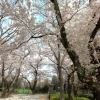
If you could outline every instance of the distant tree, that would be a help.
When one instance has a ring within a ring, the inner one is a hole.
[[[53,84],[56,90],[57,88],[57,87],[61,86],[59,84],[59,80],[57,76],[55,74],[52,78],[51,84]]]

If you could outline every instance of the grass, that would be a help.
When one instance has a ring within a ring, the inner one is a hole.
[[[32,94],[31,90],[29,89],[16,89],[15,88],[14,93],[25,94]]]
[[[60,100],[60,94],[50,94],[50,100]],[[78,97],[74,97],[73,95],[73,100],[91,100],[87,97],[82,96]],[[68,100],[68,96],[69,95],[65,94],[65,100]]]

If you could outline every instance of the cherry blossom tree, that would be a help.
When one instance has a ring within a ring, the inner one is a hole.
[[[59,8],[57,0],[51,0],[51,1],[54,5],[55,12],[56,14],[56,18],[60,29],[60,33],[61,37],[60,39],[63,45],[68,53],[68,54],[70,57],[70,58],[72,61],[74,65],[77,69],[77,74],[80,81],[85,82],[88,84],[89,84],[89,82],[93,83],[93,81],[95,84],[95,81],[92,80],[94,79],[91,77],[88,78],[88,76],[84,76],[85,72],[84,68],[81,64],[80,59],[79,61],[79,57],[76,52],[71,46],[70,41],[69,43],[67,36],[66,38],[67,35],[65,29],[65,27],[63,23],[63,18]],[[95,29],[90,32],[92,33],[96,32],[97,34],[97,31],[99,28],[98,24],[99,26],[99,19],[100,15],[99,17],[97,12],[97,17],[98,21],[97,22],[96,20],[97,24],[95,24],[94,28]],[[94,98],[97,100],[99,100],[99,96],[97,92],[95,94],[93,91]],[[96,1],[92,2],[91,7],[93,3],[98,4],[95,2]],[[97,6],[98,9],[98,5],[94,5]],[[92,25],[89,26],[92,27]],[[95,89],[97,89],[96,86]],[[91,35],[90,38],[92,37]],[[98,91],[100,90],[95,90]],[[62,98],[61,100],[63,100]],[[92,17],[95,18],[93,20],[96,18]]]

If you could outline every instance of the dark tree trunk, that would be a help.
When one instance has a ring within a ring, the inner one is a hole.
[[[32,90],[32,94],[35,94],[36,93],[36,89],[37,79],[37,70],[36,72],[36,76],[34,82],[34,84],[31,90]]]
[[[36,88],[36,83],[38,82],[34,83],[34,84],[31,90],[33,95],[34,94],[36,93],[35,86]]]
[[[71,93],[72,91],[72,84],[70,82],[70,74],[68,77],[68,100],[73,100]]]
[[[77,86],[73,85],[73,92],[75,97],[79,96],[78,95],[77,90]]]
[[[68,100],[73,100],[72,97],[71,93],[72,91],[72,86],[69,82],[68,87]]]
[[[64,92],[66,95],[66,83],[64,83]]]

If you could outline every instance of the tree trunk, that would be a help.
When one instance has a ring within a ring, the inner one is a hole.
[[[35,88],[37,83],[37,78],[36,81],[34,83],[33,87],[31,87],[31,90],[32,94],[35,94],[36,92]]]
[[[3,98],[5,98],[6,94],[6,89],[3,89],[2,87],[2,92],[0,97]]]
[[[59,59],[60,61],[60,56],[57,58],[59,58],[58,63],[58,67],[59,75],[60,87],[60,100],[65,100],[65,96],[63,95],[65,95],[64,90],[64,82],[62,72],[62,68],[59,63],[60,63]]]
[[[31,90],[32,90],[32,94],[35,94],[36,90],[37,80],[37,73],[34,81],[34,84]]]
[[[7,98],[14,90],[14,88],[10,89],[8,93],[6,93],[5,97]]]
[[[72,90],[72,86],[70,82],[70,76],[68,76],[68,100],[73,100],[73,99],[71,95]]]
[[[64,85],[62,75],[60,75],[59,79],[60,77],[60,100],[65,100],[65,96],[63,95],[65,95],[64,90]]]

